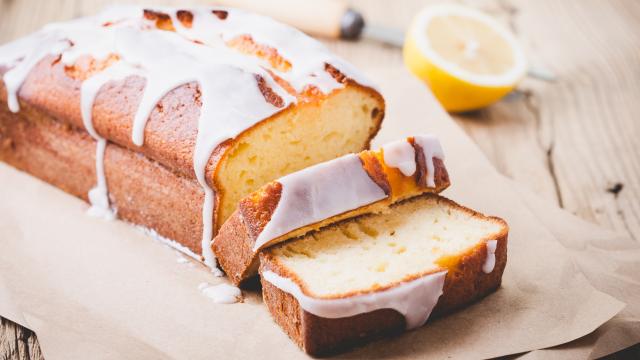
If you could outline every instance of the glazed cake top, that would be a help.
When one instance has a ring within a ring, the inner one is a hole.
[[[87,132],[98,141],[97,162],[98,190],[90,194],[91,203],[107,210],[109,204],[101,159],[104,155],[105,140],[94,130],[92,116],[94,99],[105,84],[132,76],[143,77],[146,83],[133,120],[131,137],[133,144],[143,147],[145,127],[150,115],[160,100],[172,90],[189,83],[197,83],[201,105],[193,158],[193,166],[197,179],[205,191],[204,219],[210,219],[213,207],[213,191],[205,179],[205,168],[215,148],[228,139],[234,138],[245,130],[293,104],[313,99],[345,86],[345,78],[369,87],[375,87],[347,63],[332,54],[320,43],[297,30],[266,17],[229,8],[145,8],[134,6],[118,6],[110,8],[95,16],[47,25],[38,32],[0,47],[0,68],[8,69],[3,76],[10,111],[19,112],[18,93],[29,73],[42,59],[54,57],[63,64],[68,75],[81,80],[80,103],[82,119]],[[210,221],[204,221],[203,252],[212,236]]]

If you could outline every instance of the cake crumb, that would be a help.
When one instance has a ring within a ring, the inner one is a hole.
[[[624,187],[624,185],[625,184],[618,182],[616,183],[608,188],[607,187],[607,192],[611,193],[612,194],[617,198],[619,193],[621,192]]]

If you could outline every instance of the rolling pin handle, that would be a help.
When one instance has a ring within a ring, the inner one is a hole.
[[[363,16],[359,12],[352,9],[347,9],[347,10],[342,17],[340,23],[340,38],[348,40],[357,40],[361,35],[365,26],[365,22]]]

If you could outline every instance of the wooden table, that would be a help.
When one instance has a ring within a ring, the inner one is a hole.
[[[475,140],[497,169],[505,175],[527,186],[546,199],[587,220],[629,235],[640,242],[640,2],[632,0],[540,0],[536,1],[516,0],[464,1],[499,18],[514,31],[527,51],[530,62],[535,66],[550,70],[557,77],[553,83],[527,78],[516,91],[500,102],[484,110],[454,116],[455,121]],[[93,13],[107,4],[107,0],[76,1],[0,0],[0,44],[32,31],[46,23]],[[397,66],[402,60],[399,50],[368,41],[353,43],[327,41],[330,48],[359,66]],[[397,2],[362,0],[351,2],[372,22],[403,28],[417,11],[429,1],[416,0]],[[4,359],[42,359],[36,337],[32,332],[1,318],[0,329],[0,356]],[[630,350],[637,356],[640,351],[636,346]]]

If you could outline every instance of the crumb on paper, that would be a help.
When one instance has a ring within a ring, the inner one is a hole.
[[[211,268],[211,274],[212,272],[214,276],[219,277],[223,277],[225,276],[224,272],[217,267],[218,266],[213,266],[215,267]]]
[[[615,196],[613,197],[617,197],[624,187],[624,184],[620,182],[617,182],[611,186],[607,188],[607,192],[611,193]]]
[[[199,284],[198,289],[203,294],[214,301],[215,303],[226,304],[231,304],[243,301],[242,300],[242,293],[240,289],[232,285],[226,283],[222,283],[214,285],[204,282]]]

